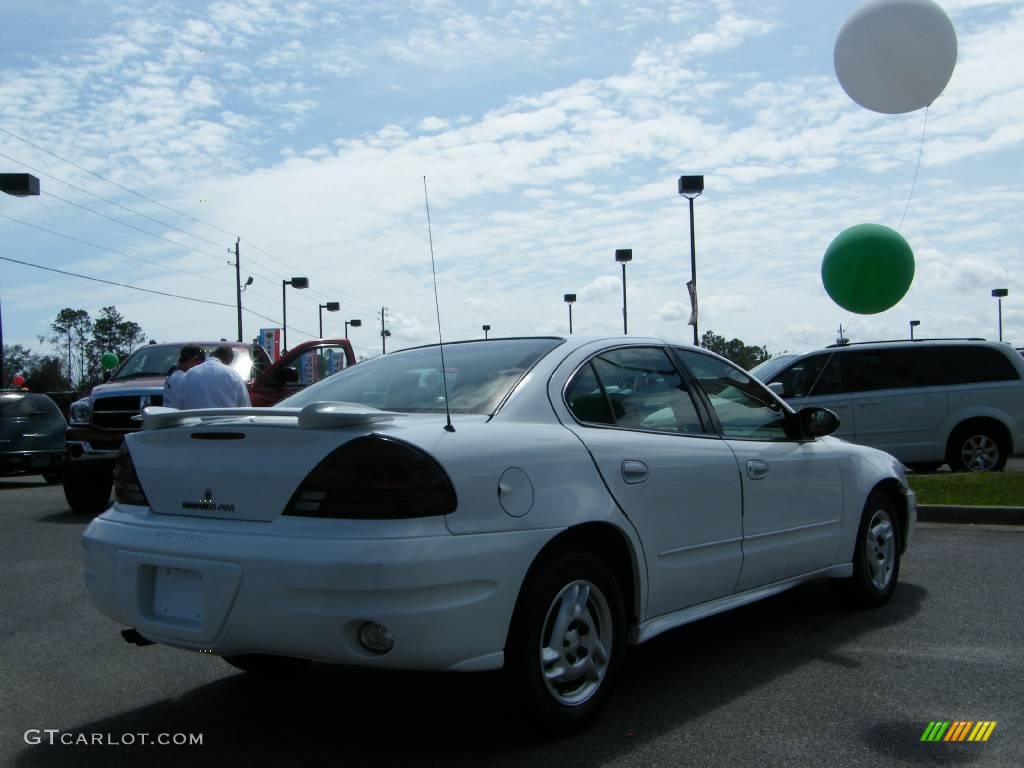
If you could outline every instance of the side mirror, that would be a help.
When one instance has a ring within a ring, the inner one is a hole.
[[[780,398],[784,397],[785,387],[783,383],[778,381],[775,381],[768,384],[768,389]]]
[[[294,367],[288,366],[279,369],[276,374],[276,379],[278,384],[283,385],[290,383],[294,383],[299,381],[299,375],[297,370]]]
[[[819,407],[807,407],[800,410],[798,414],[803,435],[807,437],[820,437],[829,435],[835,432],[840,425],[840,419],[834,412],[828,409]]]

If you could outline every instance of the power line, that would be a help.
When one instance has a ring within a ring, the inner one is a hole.
[[[235,304],[215,301],[155,290],[81,274],[11,258],[0,256],[1,260],[50,272],[137,291],[204,304],[231,308],[235,308]],[[279,323],[277,319],[262,314],[245,307],[242,309],[246,312],[274,323]],[[312,338],[317,338],[307,331],[292,327],[293,331]]]
[[[227,283],[216,280],[208,276],[182,269],[170,266],[138,256],[130,255],[93,243],[13,217],[0,213],[1,218],[81,244],[125,258],[144,262],[160,268],[181,273],[221,285],[230,285]]]
[[[236,237],[235,233],[230,232],[214,225],[208,223],[197,218],[158,201],[142,193],[125,186],[91,170],[35,143],[5,128],[0,127],[0,131],[46,154],[72,166],[92,176],[151,203],[182,217],[231,237]],[[249,240],[245,240],[246,244],[250,246],[255,250],[276,262],[289,269],[295,271],[295,267],[268,252]],[[345,301],[358,309],[367,312],[372,311],[370,307],[362,304],[358,302],[349,300]],[[342,296],[350,296],[347,292],[341,290],[325,281],[321,281],[322,284]],[[139,230],[150,234],[154,234],[143,230]],[[323,298],[326,298],[326,294],[321,294]],[[126,209],[133,213],[137,212]],[[9,158],[15,162],[19,161]],[[178,228],[171,227],[173,230]],[[205,252],[198,251],[200,254]],[[58,179],[62,183],[67,183],[62,181]],[[181,246],[187,248],[190,246]],[[212,243],[213,241],[205,240]],[[123,224],[126,222],[118,222]],[[199,237],[194,235],[189,236]]]
[[[159,239],[171,244],[217,260],[219,262],[226,260],[190,246],[170,239],[115,218],[61,197],[51,192],[46,192],[45,195],[56,199],[64,203],[101,217],[110,221],[114,222]]]
[[[0,153],[0,157],[3,157],[43,176],[54,180],[77,191],[90,196],[159,225],[218,247],[223,247],[224,243],[219,243],[187,231],[173,225],[154,218],[83,188],[32,166],[4,153]]]
[[[97,178],[151,203],[190,220],[234,238],[236,235],[173,208],[143,194],[111,180],[26,139],[1,126],[0,131],[30,146]]]

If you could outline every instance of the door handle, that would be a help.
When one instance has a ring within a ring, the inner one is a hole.
[[[628,484],[636,484],[644,482],[648,478],[649,472],[648,467],[643,462],[632,460],[624,460],[621,469],[624,481]]]
[[[769,466],[766,462],[759,460],[751,460],[747,462],[747,473],[750,478],[755,480],[762,479],[768,475],[769,471]]]

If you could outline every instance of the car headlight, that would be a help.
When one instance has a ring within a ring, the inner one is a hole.
[[[91,404],[88,398],[85,398],[72,403],[69,409],[69,423],[73,425],[89,425],[91,416]]]

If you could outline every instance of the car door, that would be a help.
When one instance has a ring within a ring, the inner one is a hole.
[[[735,456],[741,472],[743,493],[742,543],[743,565],[736,591],[744,591],[832,565],[840,540],[843,497],[842,478],[838,458],[825,441],[800,438],[797,420],[761,383],[730,363],[703,352],[676,347],[676,353],[691,372],[716,417],[718,430]]]
[[[933,352],[928,347],[899,348],[849,350],[843,356],[844,377],[850,384],[855,415],[855,442],[887,451],[903,462],[944,460],[945,447],[936,440],[938,430],[950,406],[946,386],[928,381],[927,358]]]
[[[571,378],[564,391],[564,400],[575,420],[566,425],[586,444],[611,494],[639,533],[646,557],[649,583],[648,618],[732,593],[742,565],[741,491],[738,470],[732,451],[720,438],[708,433],[710,418],[696,401],[666,350],[655,345],[609,349],[590,358]]]

